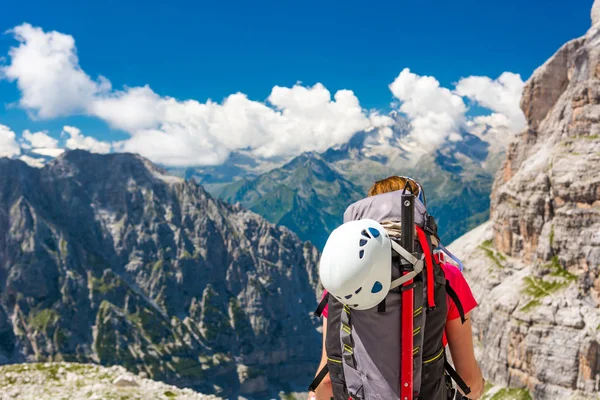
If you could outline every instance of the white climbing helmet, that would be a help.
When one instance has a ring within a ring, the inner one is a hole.
[[[322,253],[319,272],[321,281],[325,289],[342,303],[354,309],[363,310],[377,306],[387,295],[390,289],[391,281],[391,242],[384,228],[377,221],[369,219],[346,222],[330,234]]]

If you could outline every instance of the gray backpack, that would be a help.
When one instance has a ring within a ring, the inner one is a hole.
[[[392,281],[410,272],[417,272],[413,280],[390,291],[384,300],[376,307],[366,310],[350,309],[332,295],[326,294],[315,312],[320,317],[324,308],[328,306],[326,349],[328,361],[308,389],[312,392],[329,372],[335,400],[382,400],[403,399],[444,400],[455,397],[450,378],[454,379],[466,395],[469,389],[447,362],[442,341],[447,315],[447,295],[455,302],[464,323],[464,314],[459,300],[446,279],[440,264],[439,253],[433,249],[439,244],[436,222],[427,212],[423,203],[413,196],[397,191],[363,199],[349,206],[344,215],[344,222],[368,218],[379,222],[385,227],[390,238],[414,242],[402,244],[412,252],[393,246],[397,250],[392,253]],[[417,234],[415,239],[411,229],[394,230],[399,226],[410,226],[414,224]]]

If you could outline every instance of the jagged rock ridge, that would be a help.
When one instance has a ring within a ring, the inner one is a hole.
[[[305,383],[318,357],[319,337],[316,320],[309,315],[315,300],[317,249],[300,241],[290,230],[272,225],[252,212],[213,199],[201,186],[165,174],[143,158],[129,154],[96,155],[81,151],[68,152],[39,170],[16,160],[0,159],[0,333],[0,363],[31,361],[72,361],[122,365],[134,372],[146,372],[150,377],[212,393],[216,392],[227,396],[236,393],[265,394],[268,389]]]

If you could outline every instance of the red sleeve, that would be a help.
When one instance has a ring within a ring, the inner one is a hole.
[[[328,318],[328,305],[326,305],[322,313],[322,315],[324,318]],[[326,293],[327,295],[327,291],[325,290],[324,290],[323,297],[325,297]]]
[[[473,310],[478,305],[466,280],[460,270],[452,264],[446,263],[442,267],[445,273],[446,278],[449,282],[451,287],[456,293],[463,307],[465,314]],[[447,304],[448,312],[447,319],[448,321],[460,318],[460,315],[456,306],[451,298],[447,295]]]

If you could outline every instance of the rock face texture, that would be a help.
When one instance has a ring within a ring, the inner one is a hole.
[[[497,176],[492,193],[491,221],[454,243],[453,248],[469,264],[468,278],[480,303],[472,318],[480,344],[479,355],[487,378],[497,384],[527,388],[535,399],[580,398],[595,398],[600,388],[600,57],[600,1],[596,1],[592,13],[594,24],[585,36],[567,43],[531,76],[525,87],[521,105],[528,121],[528,127],[510,146],[505,164]]]
[[[96,155],[81,151],[68,152],[39,170],[19,161],[0,158],[0,364],[27,361],[63,361],[94,362],[106,365],[120,364],[135,373],[144,372],[151,378],[228,397],[241,393],[264,398],[268,391],[304,385],[312,373],[320,352],[319,322],[309,315],[315,304],[318,251],[285,228],[276,227],[252,212],[212,199],[201,186],[167,175],[141,157],[128,154]]]
[[[600,3],[599,1],[595,0],[592,9],[591,13],[592,25],[596,25],[596,24],[600,23]]]

